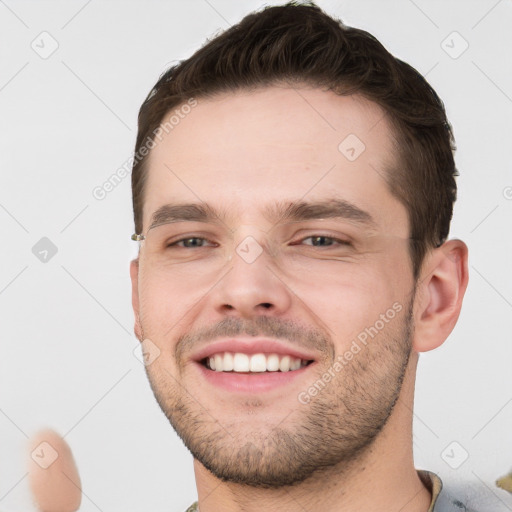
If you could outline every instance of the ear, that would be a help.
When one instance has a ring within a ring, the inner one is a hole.
[[[413,339],[413,349],[418,352],[425,352],[439,347],[447,338],[453,329],[459,316],[465,291],[468,283],[468,249],[465,243],[459,240],[451,240],[446,242],[440,247],[433,250],[426,257],[417,286],[414,312],[415,322],[415,327]]]
[[[132,287],[132,306],[134,314],[135,320],[134,328],[134,332],[139,341],[143,342],[142,328],[141,326],[139,312],[140,314],[139,305],[138,283],[139,269],[139,262],[138,257],[130,262],[130,275]]]

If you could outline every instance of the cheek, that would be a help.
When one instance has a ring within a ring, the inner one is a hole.
[[[204,300],[212,286],[218,278],[218,273],[213,277],[198,272],[194,274],[181,272],[177,269],[163,271],[158,269],[147,272],[142,267],[139,279],[139,298],[140,316],[145,336],[154,339],[156,344],[166,347],[170,339],[192,323],[199,312]]]
[[[288,278],[288,282],[300,300],[298,304],[299,309],[305,306],[310,314],[310,321],[314,323],[321,322],[335,343],[337,352],[344,350],[358,334],[373,325],[394,306],[401,310],[405,305],[408,290],[406,281],[399,271],[389,269],[397,269],[397,263],[386,262],[372,266],[362,266],[346,264],[334,264],[329,272],[318,274],[313,281],[308,277]]]
[[[139,279],[139,297],[140,317],[146,338],[147,336],[155,341],[159,339],[177,322],[178,318],[184,314],[183,309],[183,303],[180,298],[186,295],[185,284],[175,280],[171,281],[158,273],[153,272],[149,273],[141,271]]]

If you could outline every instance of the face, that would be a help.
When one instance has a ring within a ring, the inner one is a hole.
[[[409,225],[405,207],[390,194],[384,177],[395,160],[389,125],[379,107],[357,96],[343,97],[316,89],[275,87],[202,99],[151,151],[143,215],[144,235],[138,263],[132,263],[133,296],[137,331],[149,356],[146,370],[158,403],[196,460],[220,479],[260,487],[277,487],[302,481],[322,468],[349,465],[372,445],[392,413],[400,391],[411,348],[413,281],[408,246]]]

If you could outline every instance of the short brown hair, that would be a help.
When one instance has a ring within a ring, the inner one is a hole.
[[[375,37],[365,31],[344,25],[340,20],[330,17],[312,2],[290,2],[282,6],[267,7],[243,18],[240,22],[209,41],[189,58],[172,67],[161,76],[140,109],[132,177],[133,208],[136,233],[142,233],[142,210],[147,169],[147,156],[141,157],[140,150],[147,141],[152,141],[165,115],[172,109],[185,104],[192,98],[210,97],[219,93],[269,86],[279,83],[296,84],[302,83],[332,91],[340,95],[358,94],[378,104],[384,111],[393,128],[397,158],[392,170],[387,171],[386,179],[391,192],[407,208],[410,224],[410,248],[414,278],[418,276],[422,261],[429,248],[440,246],[447,239],[456,193],[453,134],[442,101],[421,74],[408,64],[392,56]]]

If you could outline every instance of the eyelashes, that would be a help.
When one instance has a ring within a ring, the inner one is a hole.
[[[311,240],[312,244],[303,244],[312,247],[324,247],[353,246],[350,241],[332,236],[323,234],[315,234],[304,237],[295,242],[291,243],[291,245],[297,245],[307,240]],[[199,241],[206,242],[214,246],[218,245],[204,237],[189,236],[181,238],[166,245],[166,248],[171,248],[175,247],[187,249],[198,248],[203,248],[208,246],[195,244],[187,245],[190,241]],[[316,245],[313,241],[317,242],[322,240],[328,242],[327,245]],[[184,245],[178,245],[183,243]]]

